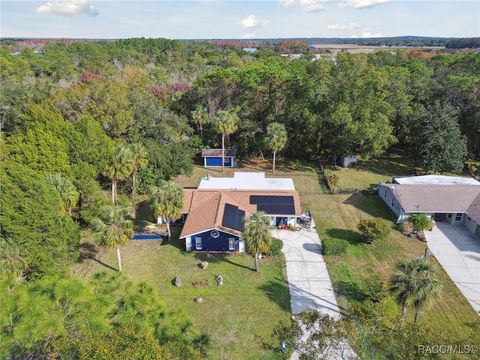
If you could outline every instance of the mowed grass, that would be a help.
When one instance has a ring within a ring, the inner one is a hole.
[[[272,331],[277,323],[290,317],[290,303],[283,256],[262,261],[259,275],[253,271],[253,258],[245,254],[221,255],[188,253],[183,251],[183,246],[177,241],[162,246],[156,241],[131,241],[122,251],[125,274],[134,281],[146,280],[158,286],[164,300],[173,308],[182,309],[192,317],[198,329],[208,334],[212,340],[211,359],[272,359],[282,355],[263,347],[264,340],[272,346],[278,346],[271,337]],[[361,301],[371,281],[387,280],[398,260],[423,255],[425,248],[425,243],[404,236],[394,229],[387,239],[368,245],[360,242],[356,227],[360,219],[368,217],[381,217],[389,221],[393,227],[390,211],[378,197],[369,195],[332,195],[324,192],[325,187],[315,168],[280,163],[276,172],[272,175],[269,160],[245,162],[240,168],[220,170],[196,166],[191,177],[182,176],[176,179],[183,187],[196,187],[203,176],[232,176],[234,171],[265,171],[268,176],[291,177],[300,195],[302,204],[307,204],[313,213],[320,237],[344,239],[349,242],[347,253],[340,256],[325,256],[329,273],[336,289],[339,305],[348,309],[354,301]],[[444,285],[440,299],[434,306],[423,313],[420,321],[436,330],[450,333],[453,340],[468,333],[468,324],[477,321],[477,315],[432,256]],[[375,179],[387,179],[401,171],[409,172],[408,166],[392,161],[387,167],[366,163],[367,168],[345,173],[344,180],[357,189],[368,188]],[[74,273],[83,278],[88,278],[98,271],[114,271],[116,264],[114,252],[102,250],[97,255],[98,261],[88,260],[74,267]],[[175,275],[183,280],[183,287],[177,288],[170,284]],[[225,285],[221,288],[215,284],[215,277],[218,273],[224,277]],[[205,259],[211,265],[205,270],[199,269],[198,264]],[[210,285],[196,288],[191,283],[206,280]],[[192,300],[196,296],[204,297],[204,303],[198,305]],[[355,174],[352,179],[348,173]]]
[[[403,235],[394,227],[392,213],[379,197],[371,195],[351,194],[334,195],[321,192],[321,187],[318,183],[317,188],[318,195],[308,196],[310,207],[313,213],[321,239],[343,239],[349,242],[346,254],[337,256],[325,256],[326,263],[335,288],[339,305],[348,309],[352,302],[363,300],[372,282],[382,281],[386,284],[398,260],[422,256],[427,244]],[[435,330],[447,334],[453,340],[468,336],[470,329],[469,324],[478,321],[476,313],[433,256],[429,257],[437,269],[443,286],[440,298],[433,306],[422,313],[420,321]],[[391,163],[375,172],[374,168],[367,163],[364,169],[350,169],[340,170],[345,184],[350,188],[364,189],[371,186],[373,179],[381,179],[390,178],[394,175],[409,173],[408,167],[400,163],[396,165]],[[370,244],[363,244],[356,227],[361,218],[379,217],[388,220],[393,229],[386,239]],[[307,184],[309,194],[313,184]],[[413,319],[413,310],[407,316]]]
[[[389,156],[363,162],[359,162],[357,166],[349,168],[345,168],[337,167],[337,169],[333,171],[339,178],[338,187],[343,190],[350,189],[367,189],[376,186],[382,182],[390,181],[393,176],[410,175],[414,173],[415,170],[406,165],[406,160],[401,154],[393,154]]]
[[[209,354],[209,359],[279,359],[285,356],[279,352],[280,345],[272,337],[273,328],[281,321],[287,321],[290,317],[290,297],[286,278],[284,254],[271,258],[265,258],[261,261],[259,274],[254,271],[254,261],[252,256],[247,254],[212,254],[185,252],[183,243],[178,240],[179,227],[173,227],[174,237],[171,243],[162,244],[158,241],[131,241],[121,249],[124,274],[133,281],[148,281],[159,289],[162,299],[173,309],[180,309],[190,316],[198,330],[210,335],[212,345]],[[87,232],[84,237],[84,249],[97,259],[87,259],[75,266],[73,270],[74,274],[84,279],[88,279],[99,271],[115,272],[117,265],[114,250],[105,250],[96,248]],[[184,177],[178,181],[184,186],[197,186],[201,176],[207,173],[201,168],[196,168],[191,178]],[[179,287],[172,286],[172,280],[177,276],[181,278],[183,285]],[[215,279],[217,275],[221,275],[224,280],[224,286],[217,286]],[[197,265],[206,260],[209,264],[208,269],[202,269]],[[203,297],[203,303],[199,304],[194,302],[194,297]],[[191,284],[196,282],[203,284],[196,287]]]
[[[325,256],[329,274],[336,290],[337,299],[340,306],[348,309],[354,301],[362,301],[372,283],[382,281],[386,283],[398,261],[424,255],[426,243],[405,236],[395,229],[392,213],[379,197],[372,195],[364,195],[360,193],[335,195],[327,193],[325,185],[314,168],[306,166],[300,169],[294,165],[281,163],[275,174],[271,173],[269,160],[247,162],[239,169],[226,169],[224,175],[219,170],[196,167],[191,178],[182,177],[177,180],[184,186],[196,186],[201,177],[206,175],[215,176],[231,176],[234,171],[265,171],[268,176],[291,177],[300,196],[302,204],[307,204],[314,216],[321,239],[332,238],[348,240],[349,244],[346,254],[338,256]],[[456,338],[465,336],[470,332],[469,324],[478,320],[476,313],[433,256],[429,258],[435,265],[443,285],[441,297],[433,306],[422,313],[420,321],[435,330],[451,334],[452,341]],[[390,180],[392,176],[412,174],[416,171],[405,164],[405,159],[399,155],[393,155],[388,158],[364,162],[361,168],[338,170],[346,188],[366,189],[383,181]],[[361,218],[381,217],[390,223],[392,230],[388,238],[372,244],[363,244],[356,227]],[[413,319],[412,310],[408,316]]]

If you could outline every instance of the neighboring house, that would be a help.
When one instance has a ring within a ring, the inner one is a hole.
[[[287,224],[295,225],[297,219],[301,214],[301,209],[299,196],[294,187],[292,179],[266,178],[264,173],[244,173],[236,172],[233,178],[204,178],[197,189],[184,189],[184,205],[182,212],[186,219],[179,239],[185,239],[185,250],[190,251],[219,251],[224,252],[245,251],[245,244],[242,238],[244,219],[249,217],[253,212],[262,211],[269,216],[272,226]]]
[[[438,221],[444,221],[453,224],[462,224],[472,233],[480,237],[480,183],[472,178],[454,177],[434,175],[425,176],[399,177],[394,179],[392,184],[379,184],[379,195],[397,217],[397,223],[401,223],[412,214],[423,213]]]
[[[222,167],[222,149],[203,149],[201,155],[204,161],[204,167]],[[236,151],[233,149],[225,149],[224,160],[224,167],[234,167],[235,163]]]

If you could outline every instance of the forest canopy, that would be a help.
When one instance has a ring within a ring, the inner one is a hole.
[[[142,38],[113,41],[48,42],[39,48],[13,51],[12,42],[2,42],[0,49],[0,113],[2,130],[0,160],[0,267],[2,297],[6,302],[0,311],[2,358],[17,355],[24,358],[54,353],[65,358],[119,358],[133,345],[145,358],[194,359],[202,356],[209,343],[183,315],[170,313],[163,303],[151,303],[148,299],[159,297],[149,284],[130,284],[120,277],[108,278],[101,274],[87,284],[69,276],[71,266],[79,259],[81,230],[91,229],[106,206],[128,206],[130,199],[177,176],[191,174],[195,157],[203,147],[218,148],[224,142],[235,149],[241,159],[269,154],[280,149],[283,158],[314,163],[335,163],[339,157],[355,154],[363,159],[377,158],[395,149],[409,156],[412,163],[428,173],[463,172],[466,160],[480,160],[480,52],[423,54],[418,51],[391,50],[364,54],[339,53],[334,57],[316,59],[309,54],[291,61],[270,47],[251,54],[238,48],[207,43]],[[132,295],[133,288],[140,294],[131,308],[121,308],[122,300]],[[55,318],[41,317],[47,308]],[[139,318],[132,315],[137,310],[145,315]],[[61,305],[74,304],[74,311]],[[44,325],[54,330],[46,333]]]

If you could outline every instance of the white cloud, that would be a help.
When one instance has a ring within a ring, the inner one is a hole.
[[[389,0],[347,0],[340,3],[340,6],[349,7],[356,9],[370,8],[371,7],[384,3],[391,1]]]
[[[360,36],[356,34],[354,34],[350,37],[353,38],[372,38],[383,37],[384,35],[380,33],[372,33],[368,31],[364,31]]]
[[[36,11],[40,14],[47,14],[67,16],[73,16],[82,14],[94,17],[98,15],[98,10],[87,0],[50,0],[43,4],[38,7]]]
[[[358,28],[361,26],[357,23],[355,22],[351,22],[347,24],[331,24],[327,26],[327,29],[333,31],[338,31],[353,30]]]
[[[324,3],[328,2],[330,0],[300,0],[300,5],[303,11],[308,12],[316,12],[320,11],[324,9]]]
[[[332,0],[278,0],[281,6],[288,7],[294,5],[298,3],[299,4],[301,9],[306,12],[316,12],[320,11],[324,9],[324,4],[331,1]]]
[[[255,38],[255,34],[251,33],[247,33],[243,35],[242,38],[243,39],[251,39]]]
[[[368,38],[383,37],[383,35],[379,33],[373,33],[366,31],[368,32],[363,32],[361,37],[364,38]]]
[[[255,15],[250,15],[240,21],[240,25],[244,28],[258,28],[266,26],[268,23],[268,21],[266,20],[258,20]]]

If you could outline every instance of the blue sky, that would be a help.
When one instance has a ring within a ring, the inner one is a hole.
[[[1,36],[36,37],[115,38],[137,37],[196,38],[245,38],[294,37],[362,37],[412,35],[465,37],[480,36],[480,1],[382,0],[268,0],[246,1],[210,0],[186,1],[133,1],[81,0],[7,1],[1,0]]]

